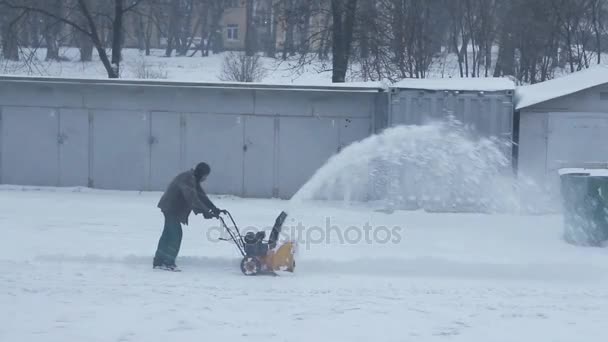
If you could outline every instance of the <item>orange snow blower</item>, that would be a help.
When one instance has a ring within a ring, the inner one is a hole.
[[[266,236],[265,231],[253,232],[247,232],[243,237],[238,227],[230,212],[224,210],[222,213],[229,217],[233,226],[229,228],[221,214],[219,218],[223,226],[231,238],[229,239],[222,238],[221,240],[228,241],[232,240],[243,257],[241,261],[240,266],[242,273],[249,276],[266,274],[273,275],[277,275],[275,271],[281,271],[294,272],[295,268],[295,261],[294,257],[296,249],[296,244],[292,241],[288,241],[278,245],[278,238],[287,215],[283,210],[276,219],[268,240],[265,240]]]

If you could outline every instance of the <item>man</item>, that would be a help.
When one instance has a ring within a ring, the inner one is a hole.
[[[158,206],[161,210],[164,216],[164,226],[162,234],[159,240],[157,250],[153,262],[153,267],[173,271],[179,271],[175,263],[181,245],[182,237],[182,224],[188,225],[188,221],[190,213],[203,214],[205,219],[217,218],[223,210],[218,209],[207,196],[203,190],[201,185],[210,173],[210,168],[208,164],[201,162],[195,166],[195,168],[178,174],[172,181],[159,201]]]

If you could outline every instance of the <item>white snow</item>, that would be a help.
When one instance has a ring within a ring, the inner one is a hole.
[[[0,239],[0,341],[182,341],[373,341],[602,341],[608,312],[608,249],[576,247],[563,243],[561,215],[533,216],[460,214],[434,214],[396,211],[391,214],[373,211],[363,206],[350,207],[326,202],[303,203],[286,221],[286,229],[301,237],[296,272],[278,277],[247,278],[239,272],[237,250],[227,242],[215,242],[217,221],[192,216],[191,225],[184,228],[184,238],[178,263],[184,272],[172,273],[151,270],[152,258],[162,226],[162,216],[155,206],[161,193],[146,193],[4,186],[0,188],[0,224],[4,238]],[[240,226],[267,227],[288,203],[277,200],[250,200],[221,196],[211,196],[218,205],[231,210]],[[369,222],[371,240],[357,239],[357,230],[349,226],[363,227]],[[348,232],[349,240],[340,245],[337,234]],[[384,243],[387,231],[380,226],[391,228],[391,241]],[[323,237],[326,225],[337,227]],[[307,230],[296,229],[300,222]]]
[[[486,77],[474,78],[460,77],[457,59],[454,54],[443,53],[441,57],[435,59],[432,63],[425,79],[410,78],[395,83],[397,88],[404,88],[439,91],[495,91],[516,90],[518,109],[591,87],[608,81],[607,63],[606,56],[602,56],[602,65],[570,75],[567,70],[557,69],[555,80],[531,86],[518,87],[510,77]],[[175,81],[182,82],[221,83],[221,73],[224,54],[220,54],[201,57],[200,53],[192,57],[186,56],[164,57],[164,50],[153,49],[150,56],[146,56],[138,49],[123,49],[123,61],[120,72],[122,80],[141,80],[167,82]],[[107,80],[107,73],[94,50],[92,62],[78,62],[79,52],[74,48],[61,48],[61,55],[69,61],[44,61],[46,51],[44,48],[33,50],[24,48],[22,52],[22,60],[18,62],[0,60],[0,77],[21,76],[36,76],[57,77],[69,79],[86,79]],[[314,60],[298,68],[297,58],[285,60],[262,57],[261,63],[267,74],[257,83],[276,85],[332,86],[331,61]],[[337,87],[387,88],[391,83],[387,81],[373,82],[365,82],[360,73],[360,67],[355,64],[348,69],[346,83],[339,83]],[[496,50],[493,54],[496,60]]]
[[[395,83],[394,87],[404,89],[440,90],[457,91],[495,91],[514,90],[516,86],[514,82],[510,78],[504,77],[499,77],[495,78],[491,77],[482,77],[480,78],[432,78],[418,79],[414,78],[404,79]]]
[[[149,57],[136,49],[123,49],[123,59],[120,70],[120,79],[174,80],[184,82],[221,82],[222,68],[225,53],[201,57],[200,53],[193,57],[185,56],[164,57],[164,50],[154,49]],[[80,62],[78,49],[72,48],[62,48],[61,53],[69,61],[44,61],[46,49],[39,49],[26,54],[19,63],[0,59],[0,75],[15,75],[44,76],[68,78],[107,79],[107,73],[95,51],[92,62]],[[308,64],[298,69],[296,61],[284,61],[276,59],[261,57],[261,64],[265,71],[265,75],[259,82],[274,84],[327,85],[332,83],[332,74],[323,62]]]
[[[385,208],[423,208],[427,210],[458,212],[470,211],[500,213],[524,213],[553,211],[556,203],[543,190],[541,186],[522,176],[514,177],[508,155],[511,151],[511,143],[507,140],[492,139],[477,137],[471,128],[455,119],[449,119],[421,125],[401,125],[395,126],[344,147],[339,154],[334,155],[312,175],[308,182],[299,189],[292,199],[294,203],[304,200],[374,201]]]
[[[249,89],[301,89],[314,90],[316,89],[324,91],[328,89],[333,90],[346,89],[350,92],[355,91],[376,92],[380,90],[386,90],[388,86],[384,83],[380,82],[356,82],[323,84],[307,83],[287,84],[267,82],[245,82],[209,81],[204,82],[194,81],[190,82],[175,80],[141,79],[131,78],[109,79],[93,79],[85,77],[62,77],[22,75],[17,76],[11,75],[0,75],[0,79],[21,82],[37,81],[41,80],[54,83],[68,83],[77,82],[101,84],[111,84],[126,85],[139,84],[137,85],[160,86],[166,85],[173,86],[181,86],[185,85],[189,86],[212,87],[246,87]]]
[[[516,109],[520,109],[578,92],[587,89],[604,84],[608,83],[608,66],[604,65],[598,65],[550,80],[531,85],[523,86],[517,88],[515,97]]]

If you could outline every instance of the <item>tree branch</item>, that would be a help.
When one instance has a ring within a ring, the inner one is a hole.
[[[131,5],[124,8],[123,13],[126,13],[132,10],[137,7],[140,3],[144,2],[146,0],[135,0]]]
[[[44,9],[32,6],[22,5],[16,5],[11,2],[5,0],[1,0],[0,4],[4,5],[9,8],[14,9],[34,12],[39,13],[57,20],[71,26],[77,30],[90,37],[92,37],[90,32],[85,29],[75,22],[60,16],[54,14]]]

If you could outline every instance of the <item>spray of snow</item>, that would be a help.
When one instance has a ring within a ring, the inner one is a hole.
[[[544,193],[533,183],[514,176],[509,156],[511,141],[476,136],[474,131],[452,118],[421,126],[396,126],[352,144],[328,160],[291,199],[289,208],[297,208],[300,202],[312,200],[325,200],[351,202],[365,202],[379,204],[386,209],[423,209],[428,211],[514,213],[543,211],[554,206],[541,198]]]

